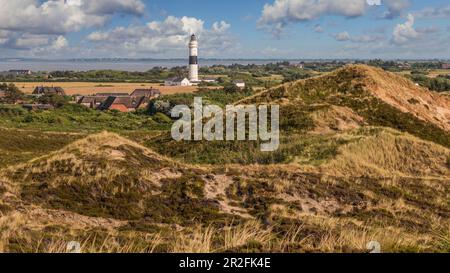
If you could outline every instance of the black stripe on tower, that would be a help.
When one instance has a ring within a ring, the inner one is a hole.
[[[190,56],[189,59],[189,63],[190,65],[194,65],[198,64],[198,57],[196,56]]]

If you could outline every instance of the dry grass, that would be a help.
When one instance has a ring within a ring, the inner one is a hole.
[[[23,192],[17,191],[17,195],[33,204],[14,200],[5,205],[20,209],[20,214],[9,211],[0,217],[0,251],[67,253],[67,241],[79,241],[83,252],[98,253],[131,253],[174,252],[179,253],[256,252],[367,252],[367,242],[379,241],[384,252],[412,252],[443,251],[449,248],[448,218],[438,219],[438,215],[448,215],[448,188],[442,181],[449,176],[445,164],[449,151],[443,147],[383,128],[377,134],[347,133],[343,136],[352,142],[343,146],[338,155],[325,170],[335,170],[341,176],[358,173],[362,176],[432,176],[437,181],[419,180],[418,184],[398,183],[395,178],[369,182],[380,186],[366,184],[364,179],[353,180],[347,177],[340,181],[331,177],[314,180],[314,173],[302,173],[297,165],[248,166],[235,173],[231,170],[215,175],[206,175],[210,167],[204,167],[205,172],[193,178],[195,182],[205,179],[209,181],[197,185],[199,190],[211,184],[212,188],[203,192],[206,201],[226,199],[230,206],[244,209],[252,216],[252,220],[223,218],[219,210],[206,221],[166,223],[138,214],[138,218],[121,218],[120,214],[93,211],[89,214],[77,207],[69,209],[67,203],[60,207],[46,207],[46,201],[66,193],[63,189],[79,182],[90,192],[112,192],[112,201],[125,202],[130,200],[116,198],[134,188],[139,189],[133,197],[133,206],[124,208],[126,212],[141,206],[147,196],[170,189],[170,194],[147,205],[153,207],[177,197],[177,185],[182,184],[189,188],[197,184],[192,183],[183,184],[183,172],[194,167],[177,163],[118,135],[105,132],[74,142],[59,151],[20,166],[12,167],[5,171],[18,176],[21,183],[13,183],[19,188],[29,183],[45,181],[51,187],[64,186],[48,196],[40,195],[44,190]],[[188,191],[183,203],[195,203],[202,195]],[[132,168],[138,177],[129,176],[115,184],[119,176]],[[92,205],[87,209],[96,209],[104,204],[92,195]],[[197,219],[201,214],[175,215],[179,218]],[[239,183],[239,193],[235,196],[228,191]],[[71,202],[85,203],[85,199],[67,199]],[[87,191],[76,191],[82,193],[71,197],[82,197]],[[2,198],[13,190],[7,188]],[[117,207],[119,203],[105,203]],[[151,159],[147,166],[141,164]],[[394,191],[401,184],[401,189]],[[224,183],[218,186],[215,182]]]
[[[345,145],[339,149],[339,155],[333,160],[322,167],[323,171],[332,175],[345,176],[396,177],[433,177],[439,179],[450,179],[450,171],[446,165],[447,159],[450,155],[450,150],[446,148],[433,143],[424,141],[409,135],[399,134],[392,130],[386,129],[376,135],[362,138],[355,142]]]
[[[436,92],[432,92],[425,88],[418,86],[410,80],[404,77],[391,72],[387,72],[382,69],[363,65],[350,66],[365,75],[364,81],[369,92],[383,101],[403,112],[410,113],[420,119],[437,126],[447,131],[450,131],[450,126],[448,122],[450,118],[450,100],[440,95]],[[413,98],[420,103],[414,104],[409,102]]]
[[[172,253],[209,253],[213,252],[213,247],[212,245],[214,233],[217,231],[212,227],[210,226],[206,228],[199,227],[195,228],[191,233],[187,234],[182,233],[178,236],[172,249]]]
[[[123,83],[79,82],[20,82],[18,83],[14,83],[20,90],[27,94],[31,94],[36,86],[58,86],[63,88],[67,95],[90,95],[98,93],[131,93],[136,89],[149,88],[153,87],[158,89],[165,95],[181,93],[191,93],[197,91],[198,87],[194,86],[184,87],[172,87],[160,86],[156,84],[144,83]]]
[[[13,213],[7,216],[4,216],[0,214],[0,253],[2,253],[6,252],[8,247],[9,241],[9,239],[14,237],[17,231],[24,223],[24,219],[20,213]]]
[[[333,133],[337,131],[345,131],[358,128],[364,125],[364,118],[356,114],[352,109],[346,107],[332,106],[323,110],[316,111],[312,114],[312,118],[316,127],[313,132],[321,134]]]
[[[99,239],[95,236],[87,238],[79,243],[81,253],[154,253],[156,249],[163,241],[160,234],[153,235],[148,235],[143,238],[143,241],[131,238],[123,242],[119,242],[117,238],[112,236],[107,237],[104,239]],[[44,245],[41,239],[33,252],[39,253],[71,253],[73,250],[69,248],[69,243],[67,240],[58,239],[52,240]]]
[[[244,245],[248,243],[253,241],[268,247],[273,238],[273,236],[271,228],[265,229],[262,228],[260,223],[252,220],[245,223],[245,224],[235,227],[228,227],[224,229],[224,241],[223,250],[233,249]]]
[[[157,252],[186,253],[249,252],[257,251],[272,252],[323,252],[327,253],[356,252],[368,252],[367,244],[372,241],[379,242],[382,248],[382,252],[424,252],[440,250],[448,252],[450,245],[450,230],[440,228],[430,235],[408,232],[394,227],[372,228],[358,225],[352,220],[327,217],[311,216],[305,216],[301,218],[304,224],[292,224],[282,233],[274,231],[282,227],[276,224],[263,228],[259,222],[251,220],[237,226],[232,224],[221,228],[210,226],[204,227],[200,226],[162,233],[161,232],[150,234],[134,232],[123,234],[113,231],[101,236],[94,232],[82,232],[75,230],[68,234],[60,233],[49,236],[42,231],[36,233],[35,226],[30,229],[24,226],[25,216],[15,213],[9,216],[0,218],[0,252],[8,252],[11,239],[20,243],[15,243],[15,251],[22,252],[47,253],[67,253],[72,251],[68,247],[68,243],[72,241],[79,241],[82,253],[153,253]],[[310,233],[310,227],[315,227],[316,232]],[[51,223],[54,219],[47,219],[47,224]]]

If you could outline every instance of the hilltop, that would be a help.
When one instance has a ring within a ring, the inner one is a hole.
[[[430,91],[415,84],[407,78],[398,75],[381,69],[364,65],[349,65],[334,72],[317,77],[286,84],[260,93],[239,102],[240,103],[279,103],[287,108],[291,105],[296,105],[297,107],[314,106],[320,105],[324,107],[336,106],[343,107],[359,115],[370,125],[391,127],[449,146],[450,142],[444,133],[450,131],[450,101],[447,97],[435,92]]]

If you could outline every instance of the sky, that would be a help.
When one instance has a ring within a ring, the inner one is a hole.
[[[200,38],[200,58],[287,59],[370,59],[374,58],[389,59],[450,59],[450,2],[445,0],[225,0],[30,0],[0,0],[0,58],[160,58],[186,58],[189,35],[196,33]]]

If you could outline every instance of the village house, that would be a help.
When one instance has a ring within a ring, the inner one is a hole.
[[[443,64],[442,65],[442,69],[450,69],[450,63],[445,63]]]
[[[206,77],[202,79],[202,82],[207,83],[215,83],[217,82],[217,78],[207,77]]]
[[[129,96],[129,94],[127,93],[98,93],[94,95],[97,97],[103,97],[118,96]]]
[[[152,89],[137,89],[130,95],[127,93],[98,93],[92,96],[82,96],[76,97],[76,102],[81,105],[94,109],[105,110],[117,110],[123,112],[128,112],[133,111],[139,108],[143,108],[147,106],[151,99],[158,98],[161,94],[160,90],[151,88]]]
[[[242,89],[246,87],[246,83],[242,80],[237,80],[233,81],[233,84],[237,87]]]
[[[149,88],[151,89],[136,89],[131,95],[131,97],[144,97],[148,99],[159,98],[157,97],[161,96],[161,91],[157,89]]]
[[[305,68],[305,63],[304,62],[300,62],[300,63],[293,64],[292,66],[296,68],[303,69]]]
[[[190,81],[186,78],[171,78],[166,80],[164,85],[167,86],[190,86],[192,85]]]
[[[31,75],[32,73],[32,71],[30,70],[9,70],[8,73],[10,75],[17,75],[15,76],[24,75]]]
[[[6,91],[4,90],[0,90],[0,100],[5,97],[6,97]]]
[[[46,95],[55,95],[66,96],[66,94],[63,88],[59,87],[49,87],[39,86],[41,87],[36,87],[33,92],[33,95],[41,96]]]
[[[114,96],[110,96],[97,108],[102,111],[107,110],[114,110],[122,112],[132,112],[138,109],[144,108],[148,106],[148,104],[149,100],[145,97],[133,97],[129,96],[123,97]]]
[[[109,96],[83,96],[77,100],[77,103],[93,109],[97,109]]]

